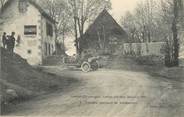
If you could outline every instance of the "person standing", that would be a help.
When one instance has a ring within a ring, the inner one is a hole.
[[[4,32],[2,38],[3,48],[6,49],[7,45],[7,39],[6,32]]]
[[[11,36],[9,37],[8,41],[7,45],[8,43],[7,47],[8,45],[8,49],[11,53],[12,54],[13,54],[15,45],[15,39],[14,35],[15,37],[15,32],[12,32]]]

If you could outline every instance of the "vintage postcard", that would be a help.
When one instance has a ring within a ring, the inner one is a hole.
[[[3,116],[34,116],[83,117],[81,116],[90,117],[184,117],[184,0],[0,0],[0,105],[0,114]]]

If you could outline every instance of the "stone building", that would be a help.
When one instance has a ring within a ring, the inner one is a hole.
[[[48,56],[52,55],[55,51],[55,40],[56,36],[55,31],[55,22],[39,5],[34,2],[30,0],[8,0],[4,6],[3,9],[2,13],[0,15],[1,18],[0,23],[0,36],[2,36],[3,32],[6,32],[10,36],[11,32],[15,32],[16,34],[15,36],[16,40],[15,53],[19,54],[21,57],[27,60],[29,64],[33,65],[37,65],[42,64],[42,61]]]

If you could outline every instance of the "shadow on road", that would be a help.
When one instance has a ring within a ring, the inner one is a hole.
[[[58,83],[57,85],[52,85],[51,84],[49,88],[50,90],[43,92],[40,94],[29,97],[29,99],[23,100],[25,99],[21,99],[21,98],[14,101],[5,105],[2,105],[1,103],[1,115],[8,115],[15,112],[20,111],[24,111],[22,110],[18,110],[16,109],[17,105],[21,104],[25,104],[30,102],[34,102],[34,100],[37,101],[46,99],[50,97],[54,97],[52,96],[60,94],[63,95],[70,92],[71,91],[75,90],[76,89],[84,83],[78,79],[71,77],[65,77],[57,75],[58,74],[50,73],[45,71],[43,72],[52,78],[52,80],[56,80]],[[58,85],[59,84],[60,82],[60,85]],[[43,83],[42,85],[44,85]]]

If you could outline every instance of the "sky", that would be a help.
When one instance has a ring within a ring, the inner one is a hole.
[[[137,2],[142,0],[111,0],[112,6],[112,10],[110,12],[115,19],[119,22],[122,16],[128,11],[133,11],[136,6]]]

